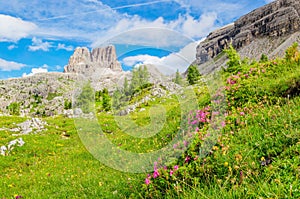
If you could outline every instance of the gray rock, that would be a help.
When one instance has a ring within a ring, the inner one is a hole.
[[[47,125],[47,123],[38,118],[33,118],[31,119],[26,121],[19,124],[17,124],[17,128],[10,129],[11,132],[20,132],[17,134],[13,134],[13,136],[26,135],[27,135],[31,133],[37,133],[42,131],[45,130],[45,125]]]
[[[83,74],[89,76],[90,76],[99,69],[104,68],[102,69],[108,68],[114,71],[122,71],[121,64],[117,61],[116,50],[115,52],[115,47],[111,45],[103,48],[96,48],[91,51],[93,52],[90,52],[88,48],[84,47],[79,47],[75,49],[74,54],[70,57],[68,65],[64,67],[64,72],[67,73],[74,73]]]
[[[209,34],[207,38],[197,46],[196,60],[193,64],[201,65],[200,68],[203,69],[202,73],[207,73],[215,70],[214,65],[210,63],[210,66],[205,66],[205,63],[220,54],[224,49],[228,47],[230,43],[241,53],[242,57],[246,56],[258,59],[262,53],[269,55],[274,55],[274,51],[283,53],[285,50],[278,50],[283,48],[286,49],[286,46],[281,46],[283,42],[296,35],[293,34],[300,31],[300,4],[299,0],[277,0],[253,11],[243,16],[232,24],[223,27]],[[227,60],[225,60],[215,63],[218,67],[222,65]],[[294,40],[300,42],[300,40],[297,34]]]
[[[82,117],[80,116],[84,113],[83,112],[80,108],[75,108],[73,111],[74,117]]]

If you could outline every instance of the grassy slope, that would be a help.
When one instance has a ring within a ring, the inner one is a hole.
[[[198,160],[189,164],[182,163],[179,159],[180,168],[177,174],[171,180],[162,175],[149,186],[144,185],[145,174],[135,174],[123,173],[104,166],[89,153],[82,144],[78,136],[72,119],[60,117],[44,119],[49,123],[48,130],[38,134],[21,136],[26,143],[23,147],[17,147],[10,156],[0,156],[0,198],[11,198],[15,195],[21,195],[25,198],[140,198],[148,197],[153,198],[279,198],[300,198],[300,182],[299,178],[300,168],[300,138],[299,133],[300,97],[294,92],[299,85],[300,73],[299,64],[290,64],[281,59],[260,64],[244,64],[241,69],[242,74],[249,74],[249,78],[239,78],[237,83],[231,86],[227,94],[228,100],[231,104],[228,108],[228,115],[223,133],[211,154],[205,160]],[[98,119],[108,137],[116,144],[120,144],[123,149],[139,152],[145,152],[162,147],[172,139],[172,135],[176,133],[179,124],[178,115],[178,106],[175,99],[156,100],[146,107],[146,111],[134,113],[129,116],[139,125],[145,122],[150,124],[149,110],[151,105],[162,104],[167,112],[167,122],[161,132],[151,139],[133,139],[121,131],[111,115],[103,113],[98,114]],[[0,117],[0,127],[12,127],[27,119],[16,117]],[[5,144],[14,139],[11,132],[3,130],[0,133],[0,146]],[[198,96],[201,104],[206,104],[207,98],[206,90],[200,84],[198,89],[205,92]],[[162,191],[158,187],[162,182],[171,185]],[[261,164],[266,159],[272,159],[271,163],[265,166]],[[231,74],[224,73],[224,79],[233,78]],[[62,133],[70,134],[69,140],[63,137]],[[240,115],[243,110],[246,114]]]

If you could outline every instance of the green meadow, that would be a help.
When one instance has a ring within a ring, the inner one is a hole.
[[[90,153],[79,137],[74,120],[63,116],[47,117],[40,118],[47,123],[44,130],[35,134],[16,136],[9,129],[30,118],[14,116],[0,116],[0,147],[21,136],[25,143],[22,147],[17,146],[8,154],[0,156],[0,199],[22,198],[168,198],[300,198],[300,61],[300,55],[296,44],[287,50],[285,57],[269,60],[264,56],[258,61],[247,59],[241,59],[234,49],[225,50],[229,58],[226,69],[220,70],[220,75],[225,106],[218,113],[219,107],[211,101],[211,93],[202,79],[187,87],[195,92],[197,107],[194,115],[182,115],[181,103],[189,104],[189,101],[179,101],[175,94],[159,98],[141,106],[135,111],[126,116],[115,116],[112,111],[98,111],[96,116],[103,134],[116,146],[123,150],[139,153],[147,153],[166,147],[183,128],[194,136],[192,140],[182,140],[187,149],[175,160],[167,162],[155,160],[152,172],[134,173],[118,171],[103,164]],[[224,113],[224,119],[217,128],[221,130],[204,157],[200,156],[200,152],[212,136],[210,129],[214,127],[212,123],[213,116]],[[126,133],[126,128],[121,128],[118,122],[124,121],[122,127],[126,126],[126,118],[132,121],[140,129],[144,127],[145,131],[135,133],[145,134],[155,131],[160,131],[149,138],[132,137]],[[143,88],[134,98],[142,98],[150,88]],[[152,123],[155,116],[159,119],[162,123]]]

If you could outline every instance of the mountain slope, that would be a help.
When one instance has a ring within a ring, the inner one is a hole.
[[[226,58],[221,55],[222,51],[231,44],[238,50],[242,57],[247,57],[257,59],[263,54],[265,54],[273,58],[276,56],[282,56],[285,50],[295,42],[300,42],[300,2],[297,0],[277,0],[253,11],[243,16],[233,23],[219,29],[209,34],[207,38],[197,46],[197,52],[195,64],[199,65],[203,73],[207,73],[225,64]],[[215,66],[204,64],[213,57],[216,65]]]

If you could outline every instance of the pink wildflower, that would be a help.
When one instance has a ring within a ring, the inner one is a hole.
[[[221,124],[222,127],[225,127],[226,125],[225,121],[222,121]]]
[[[197,122],[199,121],[195,120],[190,123],[193,125],[197,124]]]
[[[179,166],[177,165],[174,166],[174,171],[178,170]]]
[[[187,156],[185,159],[185,163],[188,163],[190,160],[190,156]]]
[[[157,162],[154,162],[154,170],[157,170]]]
[[[184,146],[187,147],[189,143],[185,140],[182,142],[184,142]]]
[[[149,180],[151,179],[147,178],[145,180],[145,184],[148,185],[149,185],[151,181]]]
[[[170,170],[170,176],[172,176],[174,172],[173,170]]]
[[[153,174],[153,178],[156,178],[160,175],[158,171],[156,169]]]

